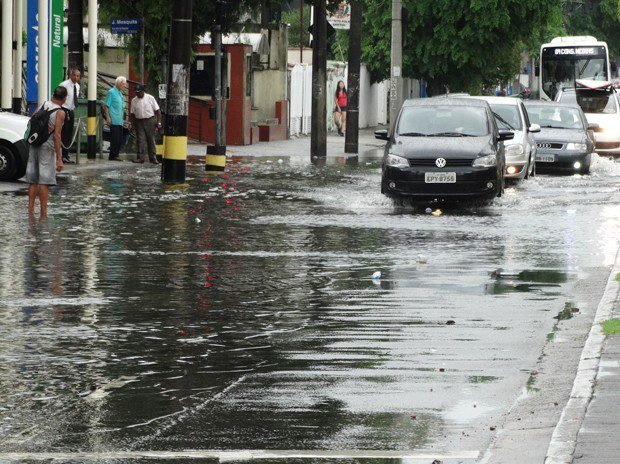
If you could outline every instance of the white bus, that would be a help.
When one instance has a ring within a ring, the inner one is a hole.
[[[539,84],[540,98],[546,100],[554,100],[557,93],[561,88],[574,87],[576,79],[584,79],[600,81],[607,81],[611,79],[609,58],[607,44],[591,36],[568,36],[564,37],[556,37],[552,41],[541,46],[540,55]]]

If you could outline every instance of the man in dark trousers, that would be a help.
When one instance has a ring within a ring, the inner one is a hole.
[[[105,114],[107,124],[110,128],[110,139],[109,160],[118,161],[122,161],[119,157],[121,147],[123,143],[125,115],[124,116],[125,103],[123,91],[127,86],[127,81],[125,77],[120,76],[116,78],[115,86],[108,91],[103,109]]]
[[[75,119],[74,112],[78,104],[78,100],[80,92],[80,85],[79,83],[81,74],[79,69],[71,69],[69,76],[71,77],[58,85],[67,88],[67,97],[63,109],[66,114],[65,122],[63,127],[62,138],[62,142],[63,146],[62,150],[64,163],[72,164],[75,162],[70,159],[68,148],[70,146],[72,139]]]
[[[152,95],[146,93],[143,85],[138,84],[135,90],[137,95],[131,101],[131,123],[134,127],[137,135],[138,145],[138,158],[132,162],[139,163],[144,163],[147,157],[152,164],[159,164],[156,158],[156,154],[155,131],[161,129],[161,113],[160,108],[155,99]]]
[[[61,134],[66,115],[61,109],[67,98],[67,91],[65,87],[58,86],[55,90],[51,101],[44,102],[43,107],[48,110],[56,110],[50,116],[48,124],[48,131],[52,135],[40,146],[30,145],[28,162],[25,179],[29,184],[29,200],[28,211],[30,215],[34,217],[36,197],[40,199],[40,219],[47,219],[47,208],[50,185],[56,185],[56,172],[60,172],[63,167]]]

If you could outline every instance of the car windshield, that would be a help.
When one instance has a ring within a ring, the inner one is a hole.
[[[574,129],[585,129],[579,110],[577,108],[557,107],[546,105],[527,105],[527,111],[531,124],[538,124],[543,128]]]
[[[522,130],[521,120],[518,109],[516,105],[496,104],[490,104],[492,110],[496,118],[499,129],[514,130]]]
[[[575,91],[561,93],[558,101],[565,103],[578,104],[585,113],[617,114],[618,110],[615,96],[612,90],[602,90],[578,89]]]
[[[415,106],[403,108],[398,125],[397,134],[403,136],[452,136],[456,137],[471,136],[483,136],[489,133],[486,111],[483,107],[465,106]]]

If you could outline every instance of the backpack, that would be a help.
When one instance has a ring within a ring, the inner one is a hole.
[[[61,108],[46,108],[45,104],[30,118],[24,138],[30,145],[38,147],[45,143],[53,132],[50,132],[48,127],[50,118],[51,115]]]

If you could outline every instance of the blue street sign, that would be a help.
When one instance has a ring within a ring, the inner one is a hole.
[[[26,73],[27,81],[26,96],[30,112],[35,110],[38,100],[38,0],[28,0],[27,28],[27,68]]]
[[[114,34],[135,34],[139,33],[142,20],[141,18],[123,18],[121,19],[111,19],[111,25],[110,32]]]

